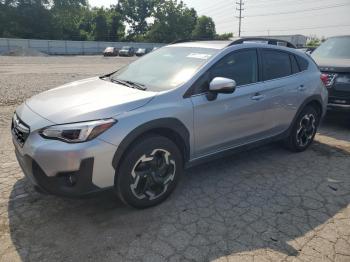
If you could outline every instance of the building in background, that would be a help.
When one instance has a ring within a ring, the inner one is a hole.
[[[299,48],[307,46],[306,45],[308,37],[307,39],[307,37],[303,35],[298,34],[296,35],[278,35],[260,36],[253,36],[255,37],[270,38],[275,39],[279,39],[287,41],[293,44],[297,47]]]

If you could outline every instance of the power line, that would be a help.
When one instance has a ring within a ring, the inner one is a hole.
[[[349,5],[350,5],[350,3],[346,3],[337,5],[332,5],[316,8],[312,8],[300,10],[291,11],[285,12],[267,13],[260,14],[248,16],[245,17],[254,17],[271,16],[275,15],[292,14],[306,12],[308,12],[318,10],[333,8]]]
[[[228,3],[226,2],[219,2],[214,5],[211,5],[206,7],[202,9],[198,9],[199,14],[200,13],[208,13],[208,15],[222,14],[223,12],[228,11],[230,11],[226,8],[228,7]],[[328,0],[308,0],[310,1],[302,0],[286,0],[286,5],[284,2],[283,7],[290,7],[295,5],[295,4],[299,5],[300,3],[297,2],[302,2],[306,4],[312,4],[317,2],[318,3],[324,1],[330,1]],[[249,9],[263,8],[261,7],[267,5],[276,4],[276,0],[275,1],[275,3],[265,4],[261,2],[257,4],[258,6],[254,5],[254,7],[247,2],[245,4],[246,7],[248,4]]]
[[[206,7],[202,9],[198,8],[198,12],[201,13],[213,10],[220,11],[222,11],[222,8],[227,8],[228,4],[227,2],[218,2],[213,5],[206,6]]]
[[[241,32],[257,32],[274,31],[294,31],[312,29],[321,29],[325,28],[342,27],[346,27],[350,26],[350,24],[339,24],[337,25],[332,25],[309,27],[298,28],[280,29],[270,29],[260,30],[243,31]]]
[[[299,5],[300,3],[298,2],[302,2],[304,4],[309,4],[318,3],[324,1],[330,1],[328,0],[308,0],[310,1],[304,0],[287,0],[283,1],[283,7],[292,5],[297,4]],[[263,6],[267,6],[279,4],[276,0],[275,1],[271,1],[255,3],[251,4],[248,3],[249,8],[253,8],[253,9],[257,8],[261,8]]]
[[[240,6],[239,7],[235,9],[239,11],[239,17],[238,15],[239,23],[239,29],[238,34],[240,37],[241,33],[241,21],[243,17],[242,16],[242,11],[245,10],[241,7],[245,4],[241,1],[243,0],[239,0],[239,2],[236,2],[236,5]]]

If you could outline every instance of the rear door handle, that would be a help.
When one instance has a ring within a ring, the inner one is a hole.
[[[299,91],[305,91],[306,89],[307,88],[303,85],[300,85],[298,88]]]
[[[259,93],[257,93],[252,97],[250,98],[253,100],[258,101],[264,99],[265,96]]]

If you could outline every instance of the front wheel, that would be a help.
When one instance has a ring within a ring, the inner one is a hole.
[[[301,152],[306,150],[312,143],[316,134],[318,126],[320,122],[320,114],[315,108],[311,106],[306,106],[299,115],[293,127],[289,136],[286,141],[286,144],[289,149],[294,152]]]
[[[167,198],[175,188],[183,171],[183,160],[179,149],[172,141],[164,137],[156,135],[152,135],[136,141],[127,152],[120,165],[119,171],[116,175],[115,185],[118,196],[124,203],[137,208],[144,208],[153,206],[159,204]]]

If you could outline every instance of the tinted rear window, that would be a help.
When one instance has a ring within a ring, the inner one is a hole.
[[[296,57],[300,70],[303,71],[307,70],[309,64],[307,60],[299,56],[296,56]]]
[[[288,76],[292,74],[292,69],[289,54],[286,53],[273,50],[262,50],[263,68],[263,80],[269,80],[283,77]]]

